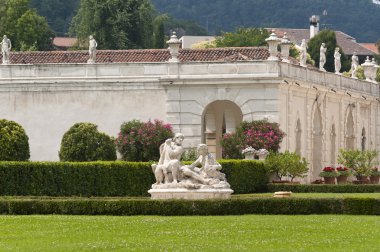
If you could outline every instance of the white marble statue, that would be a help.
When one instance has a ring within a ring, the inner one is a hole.
[[[177,133],[173,139],[167,139],[164,144],[160,145],[160,158],[158,164],[152,164],[152,169],[155,175],[156,179],[156,184],[171,183],[178,183],[178,179],[179,169],[181,165],[180,159],[184,151],[182,144],[184,137],[182,133]]]
[[[352,61],[351,64],[351,77],[356,79],[357,77],[356,78],[357,69],[359,65],[359,60],[357,54],[356,56],[356,52],[354,52],[351,60]]]
[[[156,183],[152,185],[152,190],[157,189],[218,189],[230,189],[230,185],[226,182],[225,174],[221,173],[222,166],[216,161],[212,154],[208,152],[208,147],[204,144],[200,144],[197,149],[199,156],[196,161],[189,165],[182,165],[180,161],[182,153],[184,152],[182,145],[184,138],[182,134],[178,133],[173,139],[166,140],[165,143],[160,146],[160,159],[158,164],[153,164],[152,168],[156,178]]]
[[[322,71],[327,71],[324,68],[324,66],[326,62],[326,54],[327,48],[325,47],[325,43],[322,43],[320,49],[320,53],[319,70]]]
[[[92,35],[90,35],[89,38],[89,58],[88,63],[93,64],[96,62],[96,50],[98,45],[96,41]]]
[[[305,39],[302,39],[300,54],[300,66],[305,67],[307,66],[307,45]]]
[[[2,60],[3,64],[9,64],[9,57],[12,46],[10,39],[9,40],[5,34],[2,41],[0,44],[2,49]]]
[[[334,60],[335,72],[336,74],[340,74],[341,66],[341,54],[339,52],[339,47],[336,47],[334,54]]]

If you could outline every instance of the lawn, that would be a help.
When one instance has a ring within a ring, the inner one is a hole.
[[[380,229],[380,217],[376,216],[314,215],[304,216],[284,216],[247,215],[243,216],[166,217],[148,216],[121,217],[99,216],[0,216],[0,251],[164,251],[335,251],[379,251]]]

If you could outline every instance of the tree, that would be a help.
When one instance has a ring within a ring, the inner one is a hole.
[[[24,130],[22,126],[17,123],[13,121],[9,121],[4,119],[0,119],[0,161],[25,161],[29,160],[30,156],[30,152],[29,148],[28,137]]]
[[[100,160],[105,161],[113,161],[117,159],[116,152],[116,147],[112,138],[104,133],[97,131],[97,125],[90,123],[76,123],[65,133],[62,139],[61,146],[59,153],[59,157],[61,161],[75,161],[79,162],[96,161]]]
[[[266,45],[266,43],[265,39],[269,37],[269,33],[268,31],[264,29],[252,28],[237,28],[235,32],[227,32],[222,34],[222,36],[218,37],[215,41],[216,47],[236,47],[257,46],[262,46]]]
[[[0,22],[3,26],[0,26],[0,34],[6,34],[12,41],[12,46],[14,50],[50,50],[52,47],[52,40],[54,37],[54,33],[50,28],[45,18],[37,14],[36,10],[29,8],[29,0],[0,0]]]
[[[77,14],[73,19],[69,34],[76,35],[79,40],[83,42],[88,40],[88,35],[94,35],[99,45],[99,49],[152,48],[153,22],[153,7],[149,0],[81,0],[79,9]]]
[[[341,53],[341,60],[342,66],[341,71],[348,71],[350,68],[350,63],[346,56],[342,50],[337,44],[335,32],[331,30],[322,30],[308,42],[308,52],[312,58],[315,62],[316,67],[319,67],[320,48],[322,43],[325,43],[327,48],[326,57],[326,62],[324,66],[325,69],[330,72],[335,72],[334,61],[334,56],[335,48],[338,47],[340,48],[339,52]]]
[[[169,18],[169,16],[165,14],[161,15],[159,15],[154,18],[153,27],[153,47],[156,48],[160,49],[165,48],[166,44],[165,33],[165,29],[164,24]]]

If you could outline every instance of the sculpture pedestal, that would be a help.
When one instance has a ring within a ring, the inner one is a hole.
[[[172,188],[167,189],[151,189],[147,192],[151,195],[151,199],[186,199],[190,200],[207,199],[230,199],[233,192],[233,190],[229,189],[192,189],[178,188],[176,189]]]

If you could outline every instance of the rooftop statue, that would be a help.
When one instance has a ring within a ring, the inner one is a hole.
[[[96,41],[91,34],[89,37],[89,57],[90,55],[88,62],[88,63],[93,64],[96,62],[96,50],[98,45]]]
[[[352,71],[351,76],[353,78],[357,78],[356,76],[358,65],[359,67],[359,60],[357,54],[356,56],[356,52],[354,52],[352,57],[351,70]]]
[[[3,64],[9,64],[9,58],[10,52],[12,47],[10,39],[9,40],[5,34],[2,41],[0,44],[2,49],[2,58]]]
[[[326,62],[326,54],[327,48],[325,47],[325,43],[322,43],[320,49],[320,53],[319,70],[322,71],[327,71],[324,68],[324,66]]]
[[[336,47],[334,54],[334,60],[335,72],[336,74],[340,74],[341,64],[341,54],[339,52],[339,47]]]
[[[306,67],[307,65],[307,47],[305,39],[302,39],[300,54],[300,66]]]

